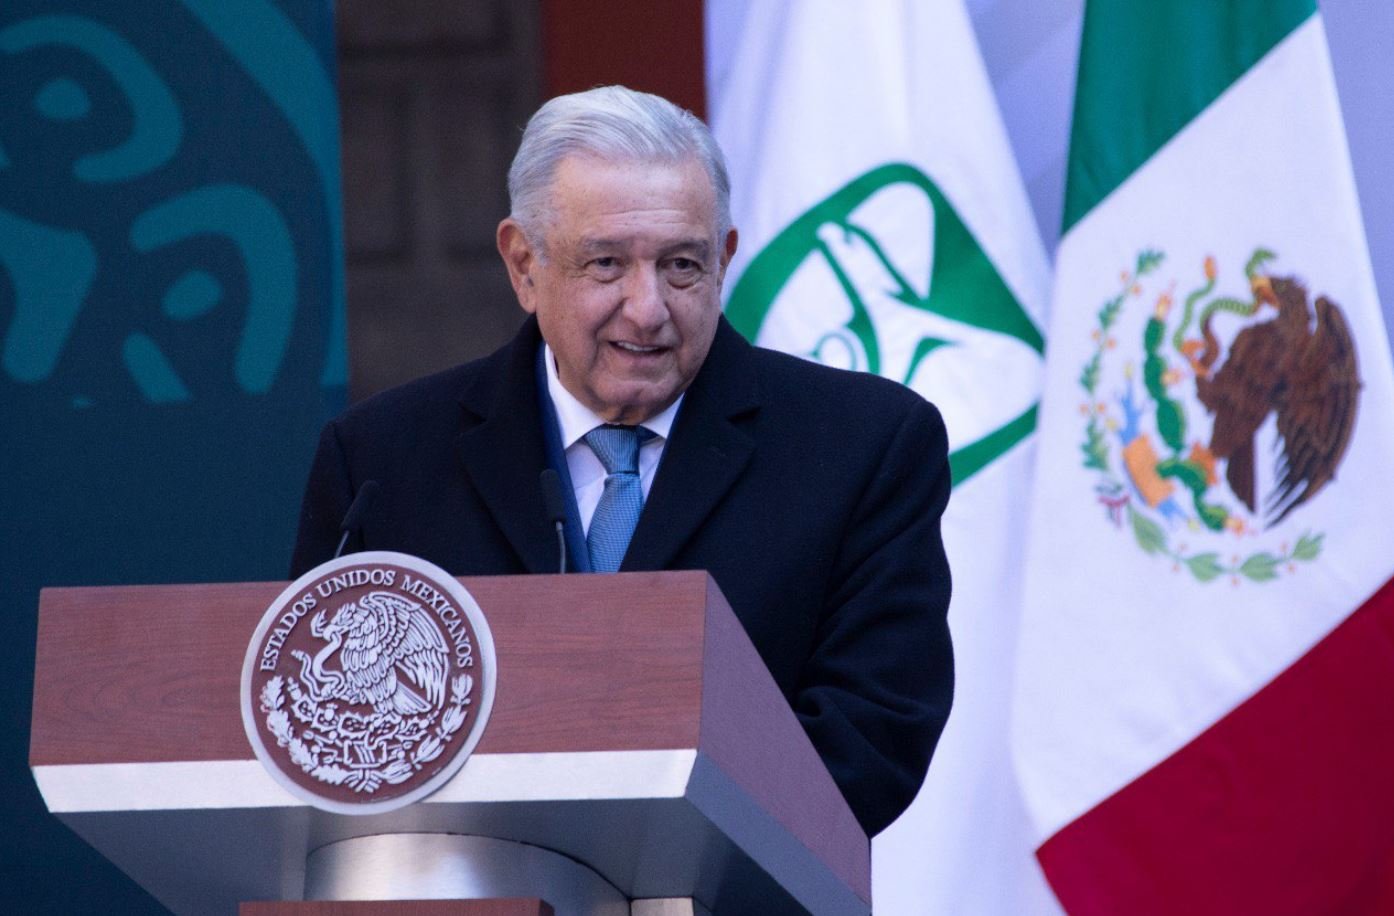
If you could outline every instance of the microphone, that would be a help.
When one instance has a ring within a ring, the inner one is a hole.
[[[342,535],[341,539],[332,559],[336,559],[340,557],[344,550],[350,535],[360,527],[364,516],[380,490],[380,486],[376,480],[367,480],[360,487],[345,515],[340,528]]]
[[[546,468],[540,474],[540,482],[547,517],[554,525],[557,534],[560,560],[559,573],[566,574],[566,545],[564,527],[567,513],[559,476],[553,468]]]

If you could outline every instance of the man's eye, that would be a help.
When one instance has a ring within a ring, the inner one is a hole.
[[[602,279],[612,279],[620,274],[623,266],[619,258],[611,256],[593,258],[587,264],[587,270],[594,275]]]
[[[703,272],[703,267],[700,262],[690,258],[682,257],[677,257],[669,260],[666,265],[670,281],[679,285],[686,285],[696,281]]]

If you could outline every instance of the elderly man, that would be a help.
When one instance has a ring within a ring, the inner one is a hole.
[[[580,571],[700,569],[711,571],[868,835],[883,829],[913,800],[949,711],[953,662],[945,619],[950,581],[938,527],[950,487],[944,428],[936,410],[911,391],[879,378],[831,369],[748,345],[722,318],[719,292],[738,237],[729,220],[729,184],[720,150],[701,121],[658,97],[612,86],[551,100],[531,119],[509,174],[512,214],[498,227],[497,243],[521,306],[530,316],[514,340],[493,355],[368,399],[325,427],[308,484],[293,565],[294,575],[332,556],[340,522],[358,486],[373,479],[383,488],[354,546],[415,553],[458,575],[548,572],[557,568],[557,546],[538,480],[550,466],[564,483],[572,559]]]

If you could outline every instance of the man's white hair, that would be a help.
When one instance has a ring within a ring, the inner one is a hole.
[[[618,86],[606,86],[550,99],[529,120],[507,176],[512,217],[535,244],[541,241],[550,213],[552,180],[561,161],[571,155],[593,156],[604,160],[673,163],[692,159],[700,163],[710,178],[715,193],[718,240],[730,229],[730,184],[723,155],[706,125],[692,113],[658,96]]]

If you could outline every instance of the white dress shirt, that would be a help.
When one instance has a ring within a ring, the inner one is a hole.
[[[553,351],[544,344],[544,357],[549,395],[554,406],[575,498],[584,532],[588,533],[591,521],[604,489],[605,467],[584,440],[586,433],[598,426],[606,425],[606,421],[594,413],[566,389],[560,381]],[[642,492],[646,500],[682,398],[681,393],[672,405],[639,425],[655,435],[641,446],[638,460]]]

